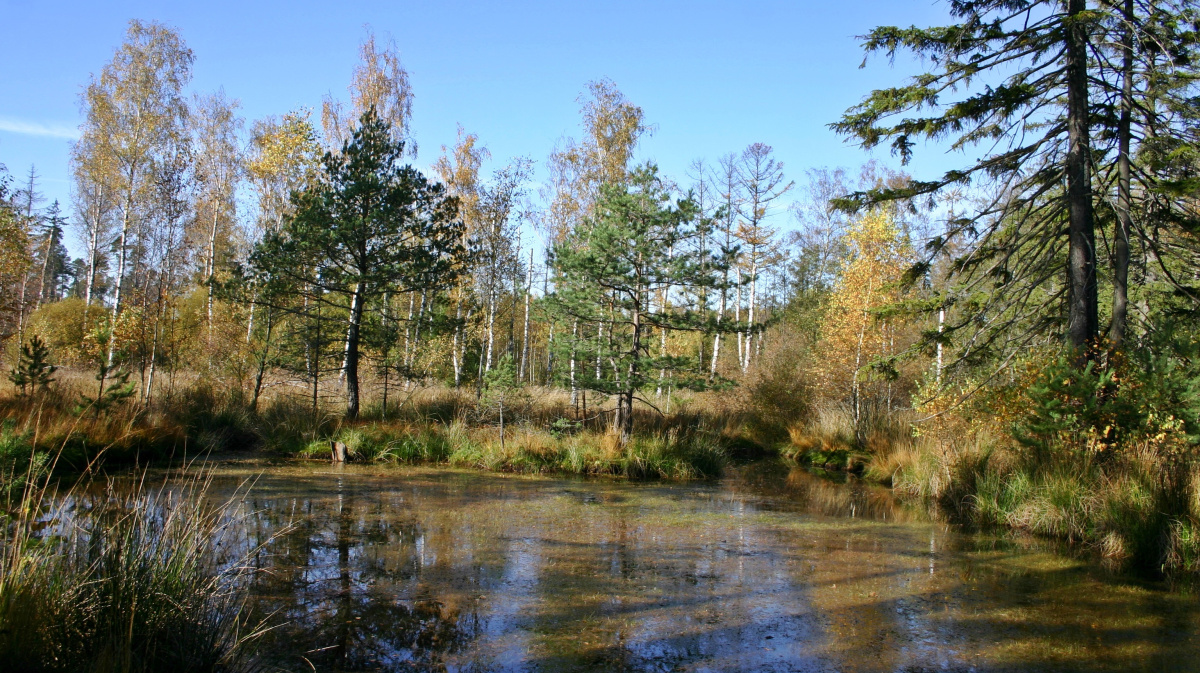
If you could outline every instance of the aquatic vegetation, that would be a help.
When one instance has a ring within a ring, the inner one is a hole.
[[[165,671],[235,671],[253,668],[248,646],[259,632],[244,616],[242,586],[246,570],[239,557],[230,557],[228,508],[207,504],[208,481],[195,474],[173,488],[153,488],[141,480],[133,490],[106,488],[97,492],[83,485],[55,494],[44,480],[38,488],[27,489],[15,515],[7,521],[0,549],[0,656],[6,671],[87,671],[123,673]]]
[[[328,460],[331,441],[344,442],[353,461],[416,464],[443,464],[494,471],[525,473],[609,474],[637,478],[693,479],[718,476],[728,460],[718,438],[703,429],[681,430],[677,428],[651,435],[638,434],[623,444],[612,431],[598,429],[562,434],[525,425],[507,427],[506,441],[501,443],[499,427],[471,427],[459,420],[446,425],[422,425],[373,423],[346,427],[324,439],[311,441],[299,455]]]

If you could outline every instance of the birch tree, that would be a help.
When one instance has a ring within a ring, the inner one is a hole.
[[[110,164],[114,158],[94,145],[98,138],[85,136],[72,146],[71,157],[72,170],[74,177],[73,200],[76,213],[74,220],[78,235],[86,249],[86,269],[84,281],[84,331],[87,331],[93,302],[101,298],[102,275],[108,261],[103,246],[113,228],[112,216],[115,210],[113,181],[115,177]]]
[[[518,230],[520,219],[519,207],[524,187],[532,168],[531,161],[519,159],[508,166],[497,171],[490,182],[481,187],[478,204],[480,223],[477,241],[479,252],[474,265],[474,275],[480,296],[484,298],[486,311],[483,362],[483,372],[490,371],[494,363],[496,324],[499,301],[507,283],[513,278],[520,264],[518,247],[512,244],[519,239]]]
[[[910,257],[907,247],[891,216],[884,210],[875,210],[861,217],[849,227],[842,239],[848,253],[841,266],[821,324],[821,339],[817,346],[820,359],[818,370],[824,389],[834,391],[849,391],[849,404],[856,431],[862,427],[865,407],[870,401],[864,391],[869,382],[880,379],[872,374],[871,366],[881,358],[894,354],[895,320],[881,317],[880,312],[898,300],[898,286]]]
[[[359,62],[354,69],[349,87],[350,103],[348,110],[343,103],[327,95],[323,101],[321,119],[328,147],[335,150],[343,146],[350,138],[355,124],[369,110],[373,108],[380,120],[387,124],[393,140],[404,143],[410,156],[415,157],[418,149],[409,128],[412,113],[413,93],[407,72],[400,61],[398,49],[394,41],[388,41],[380,50],[373,32],[369,33],[359,48]]]
[[[483,162],[491,156],[487,148],[480,144],[477,134],[467,133],[460,124],[456,143],[452,150],[442,146],[442,155],[433,166],[450,194],[458,199],[460,219],[464,224],[461,245],[468,249],[479,236],[483,226],[480,208],[480,194],[481,188],[479,174]],[[471,274],[464,274],[452,289],[450,299],[454,306],[455,313],[451,349],[451,360],[455,387],[461,386],[466,352],[469,334],[467,330],[476,309],[474,286],[475,277]]]
[[[182,91],[190,79],[193,55],[176,32],[159,23],[145,23],[135,20],[130,22],[125,41],[99,75],[90,82],[83,94],[85,117],[77,150],[100,156],[80,158],[80,163],[105,172],[103,183],[111,186],[116,209],[119,215],[115,273],[110,325],[116,325],[123,309],[123,288],[130,279],[126,278],[128,258],[133,236],[142,229],[154,181],[156,161],[184,141],[184,126],[188,112]],[[104,368],[112,368],[116,353],[116,329],[110,329]]]
[[[226,99],[223,90],[213,95],[197,98],[191,124],[194,134],[194,176],[196,183],[195,219],[189,237],[193,246],[203,250],[200,274],[201,284],[206,287],[206,323],[210,349],[212,344],[214,292],[217,281],[218,258],[231,259],[237,224],[237,187],[244,173],[244,163],[239,138],[243,122],[237,115],[238,102]]]

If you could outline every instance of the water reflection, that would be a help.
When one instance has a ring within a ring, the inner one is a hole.
[[[1195,667],[1196,610],[1191,598],[1109,577],[1080,561],[995,538],[960,534],[900,505],[881,489],[831,482],[772,466],[749,468],[719,484],[675,485],[545,479],[443,471],[290,466],[263,473],[242,505],[247,547],[269,541],[255,559],[252,607],[282,625],[266,637],[273,665],[292,670],[349,671],[567,671],[606,670],[652,671],[1187,670]],[[226,467],[216,485],[231,491],[249,472]]]

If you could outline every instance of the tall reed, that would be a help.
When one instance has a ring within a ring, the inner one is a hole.
[[[17,506],[5,513],[5,537],[0,543],[0,659],[6,672],[87,671],[100,673],[237,671],[255,668],[250,646],[261,629],[246,624],[242,599],[247,566],[219,549],[246,549],[230,539],[228,507],[208,501],[209,480],[202,471],[191,470],[180,485],[149,485],[144,478],[122,488],[112,480],[103,485],[80,484],[57,493],[50,478],[26,484]]]

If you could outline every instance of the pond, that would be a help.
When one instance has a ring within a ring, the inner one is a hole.
[[[290,670],[611,671],[1153,671],[1200,670],[1197,599],[1156,584],[1113,575],[1087,559],[1073,558],[1035,540],[959,531],[895,501],[885,489],[833,482],[773,463],[740,468],[722,481],[676,484],[513,476],[436,469],[302,465],[217,467],[215,496],[234,494],[247,478],[256,480],[238,507],[248,542],[267,542],[254,556],[250,604],[277,626],[263,640],[270,662]]]

